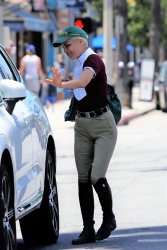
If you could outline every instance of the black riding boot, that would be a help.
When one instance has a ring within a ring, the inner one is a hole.
[[[95,240],[102,240],[109,237],[112,231],[116,228],[116,224],[115,215],[113,214],[112,207],[112,196],[110,187],[106,179],[107,178],[100,178],[94,186],[95,189],[99,198],[100,203],[102,208],[103,214],[103,220],[102,224],[97,233],[95,238],[97,239]]]
[[[75,245],[82,244],[91,243],[95,242],[95,238],[94,221],[93,219],[94,215],[94,201],[92,185],[91,183],[80,183],[79,181],[79,199],[82,217],[83,219],[83,230],[82,232],[77,239],[72,240],[72,244]]]

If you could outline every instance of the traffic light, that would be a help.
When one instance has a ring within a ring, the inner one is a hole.
[[[94,20],[93,20],[89,17],[80,18],[82,17],[78,18],[75,18],[74,25],[79,27],[83,29],[87,34],[89,34],[95,30],[95,27]]]

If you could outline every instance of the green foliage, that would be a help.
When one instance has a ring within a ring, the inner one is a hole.
[[[149,43],[149,33],[151,18],[151,1],[153,0],[136,0],[136,4],[134,5],[128,4],[128,24],[127,28],[128,34],[128,43],[129,43],[136,47],[148,47]],[[167,46],[167,0],[158,0],[161,1],[161,43],[166,46]],[[103,13],[103,0],[92,0],[91,4],[95,7],[98,13],[99,13],[97,18],[100,24],[102,25]],[[116,0],[113,0],[113,6]]]
[[[149,43],[149,30],[151,19],[151,0],[136,0],[136,4],[134,7],[129,5],[128,6],[128,19],[129,17],[128,28],[129,41],[133,46],[147,47]],[[167,44],[167,0],[158,0],[161,1],[161,44],[166,46]]]
[[[128,4],[128,25],[127,29],[128,33],[128,43],[129,43],[136,47],[147,47],[149,43],[149,34],[150,20],[151,12],[150,14],[151,4],[151,0],[136,0],[136,4],[134,5]],[[98,20],[100,24],[102,24],[103,14],[103,0],[96,0],[92,1],[92,4],[96,9],[99,14],[98,16],[99,20]],[[115,1],[116,0],[113,0],[113,6],[115,2]],[[167,1],[167,0],[163,0],[163,1]]]
[[[163,45],[167,45],[167,0],[161,0],[161,35],[162,43]]]
[[[93,0],[91,3],[93,7],[94,5],[94,7],[98,13],[98,16],[96,18],[97,23],[102,26],[103,22],[102,23],[103,19],[103,0]]]
[[[150,20],[151,14],[150,10],[151,8],[150,1],[152,0],[136,0],[136,4],[134,5],[132,5],[128,4],[128,25],[127,30],[128,28],[128,37],[129,43],[136,47],[147,47],[149,43],[149,34]]]

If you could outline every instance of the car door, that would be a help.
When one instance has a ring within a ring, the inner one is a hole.
[[[33,162],[32,133],[32,128],[34,123],[33,118],[31,105],[29,105],[31,102],[31,97],[30,99],[27,90],[27,96],[24,100],[17,102],[15,107],[11,116],[14,122],[13,130],[15,134],[17,130],[17,141],[14,146],[17,145],[15,149],[16,160],[16,164],[14,172],[16,179],[16,184],[15,182],[17,192],[15,198],[18,205],[24,202],[33,198],[35,190],[35,179],[32,166]],[[21,80],[19,73],[5,53],[0,50],[0,79],[10,79],[18,81],[22,81]]]
[[[34,95],[33,110],[35,119],[34,120],[35,124],[34,124],[32,132],[33,148],[33,162],[34,168],[36,168],[37,173],[38,173],[36,177],[36,187],[38,190],[42,188],[44,183],[45,164],[46,156],[47,145],[49,132],[50,130],[50,126],[45,112],[40,100],[38,96]]]
[[[164,61],[161,67],[159,79],[159,100],[160,106],[162,110],[165,109],[165,85],[167,81],[167,61]]]

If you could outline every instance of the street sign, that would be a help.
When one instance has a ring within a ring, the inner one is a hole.
[[[72,6],[76,4],[76,0],[57,0],[56,3],[56,8],[58,9],[63,8],[67,8],[67,6]]]
[[[50,11],[54,11],[56,9],[73,8],[83,8],[84,6],[84,2],[79,2],[75,0],[46,0],[46,5],[47,3],[48,8]]]

